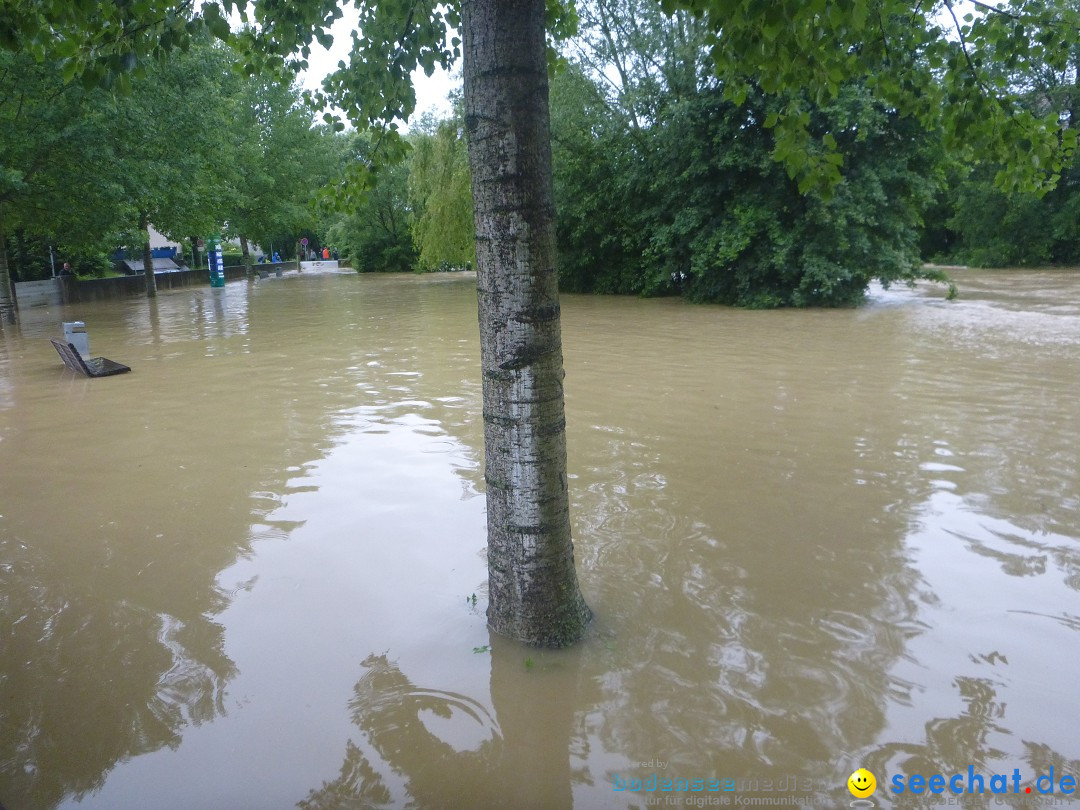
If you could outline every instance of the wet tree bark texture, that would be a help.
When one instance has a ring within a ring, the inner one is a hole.
[[[569,517],[561,340],[552,185],[544,12],[544,0],[466,0],[462,3],[464,51],[464,105],[474,199],[485,436],[489,586],[488,626],[496,632],[538,646],[567,646],[582,637],[591,616],[578,587]]]

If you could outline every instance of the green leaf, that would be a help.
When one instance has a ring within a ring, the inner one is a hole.
[[[207,26],[211,33],[218,39],[222,41],[229,41],[231,36],[231,32],[228,21],[219,16],[205,19]]]

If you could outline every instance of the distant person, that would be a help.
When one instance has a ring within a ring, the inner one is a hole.
[[[328,247],[324,247],[322,251],[322,260],[330,260],[330,252]]]
[[[275,263],[280,263],[281,261],[280,255],[277,251],[273,253],[272,261]]]
[[[60,273],[61,276],[74,276],[75,274],[69,262],[64,262],[62,269]]]
[[[332,250],[332,257],[334,261],[338,261],[339,259],[339,253],[336,247]]]

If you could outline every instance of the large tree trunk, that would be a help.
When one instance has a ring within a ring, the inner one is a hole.
[[[142,213],[140,217],[139,225],[141,233],[144,235],[145,239],[143,246],[143,260],[144,274],[146,278],[146,293],[148,298],[156,297],[157,292],[150,243],[148,214]]]
[[[6,247],[6,236],[1,222],[0,225],[0,322],[8,324],[15,324],[17,320],[16,309],[15,289],[11,278]]]
[[[474,199],[485,436],[489,586],[488,624],[494,631],[533,645],[562,646],[576,642],[584,632],[591,614],[580,593],[575,569],[568,508],[562,354],[557,283],[544,16],[545,0],[464,0],[462,4],[464,43],[464,101]]]

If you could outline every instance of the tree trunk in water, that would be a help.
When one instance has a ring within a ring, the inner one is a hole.
[[[142,214],[140,217],[139,227],[145,238],[143,249],[143,260],[144,274],[146,278],[146,293],[148,298],[156,297],[157,292],[150,243],[150,238],[148,229],[149,225],[148,215]]]
[[[190,238],[192,249],[192,265],[190,269],[194,270],[198,270],[201,268],[201,264],[198,243],[199,236],[191,236]]]
[[[0,225],[0,322],[7,324],[13,324],[17,323],[15,289],[10,274],[6,246],[6,237],[1,223]]]
[[[242,254],[242,262],[248,269],[249,274],[252,264],[250,259],[249,246],[246,236],[241,235],[240,239]]]
[[[465,0],[462,4],[464,43],[464,102],[474,200],[485,434],[489,587],[488,625],[494,631],[533,645],[566,646],[582,637],[591,615],[578,588],[568,508],[562,355],[557,280],[543,0]]]

